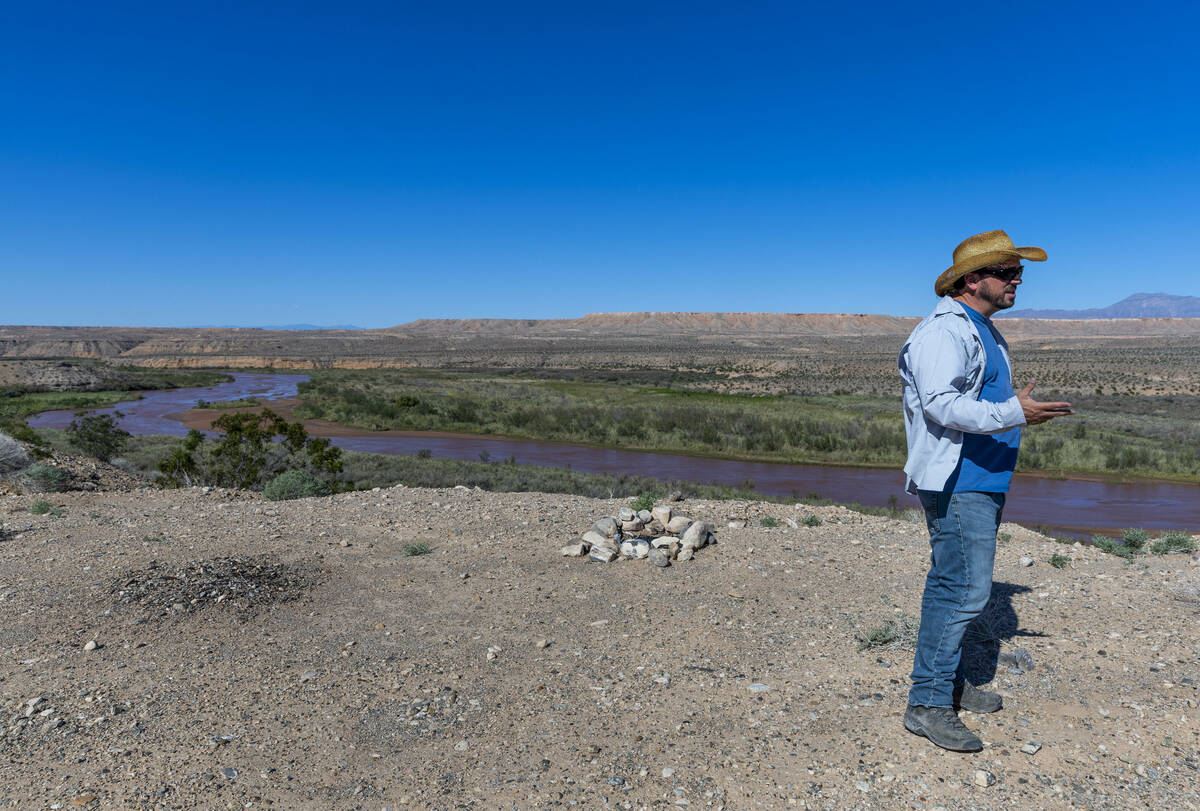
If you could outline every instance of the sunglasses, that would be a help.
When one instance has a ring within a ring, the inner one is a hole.
[[[995,277],[1007,283],[1012,281],[1021,279],[1024,266],[1019,266],[1012,268],[995,269],[989,268],[985,268],[975,272],[982,275],[986,275]]]

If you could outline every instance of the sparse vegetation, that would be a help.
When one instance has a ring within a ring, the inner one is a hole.
[[[1128,560],[1132,560],[1136,553],[1136,549],[1120,541],[1104,536],[1096,535],[1092,537],[1093,545],[1105,552]]]
[[[857,641],[857,650],[860,652],[871,649],[896,647],[908,649],[915,648],[919,624],[913,618],[906,614],[901,614],[897,617],[885,620],[884,622],[866,631],[854,627]]]
[[[256,398],[246,398],[244,399],[225,401],[208,401],[200,398],[194,407],[198,409],[218,410],[222,410],[251,407],[257,407],[261,404]]]
[[[1124,530],[1122,534],[1122,540],[1125,546],[1133,550],[1138,551],[1142,550],[1149,539],[1148,535],[1143,529],[1137,528],[1130,528]]]
[[[780,526],[780,522],[772,516],[765,516],[760,519],[760,526],[767,528],[772,528]]]
[[[40,464],[34,464],[25,469],[19,476],[19,480],[26,491],[36,493],[61,492],[67,489],[68,479],[66,472],[59,468],[50,465]]]
[[[83,417],[70,423],[66,431],[69,444],[75,449],[87,455],[106,463],[125,446],[131,434],[117,426],[116,419],[123,415],[118,411],[113,414],[99,414]]]
[[[1056,553],[1051,556],[1048,562],[1052,566],[1059,569],[1065,568],[1069,565],[1072,559],[1069,557]]]
[[[36,515],[49,515],[55,518],[62,517],[65,513],[65,508],[61,506],[57,506],[46,500],[37,500],[30,508],[30,513]]]
[[[809,514],[800,522],[804,525],[810,527],[817,527],[822,525],[822,519],[818,516],[814,514]]]
[[[404,545],[402,549],[404,556],[420,556],[428,554],[432,551],[429,545],[423,542]]]
[[[264,498],[274,501],[295,499],[327,495],[332,491],[328,482],[318,477],[309,471],[296,469],[284,471],[269,482],[263,489]]]
[[[655,504],[655,498],[650,492],[645,492],[631,500],[631,507],[635,512],[639,512],[643,510],[649,510],[653,508]]]
[[[1168,532],[1162,534],[1151,546],[1150,550],[1153,554],[1160,555],[1176,552],[1195,552],[1197,547],[1194,540],[1189,534],[1182,532]]]

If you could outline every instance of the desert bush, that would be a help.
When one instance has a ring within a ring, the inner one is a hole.
[[[909,649],[915,648],[919,624],[906,614],[901,614],[898,618],[886,620],[881,624],[866,631],[855,628],[858,652],[871,649],[897,647]]]
[[[1153,554],[1160,555],[1176,552],[1191,552],[1196,550],[1196,545],[1191,536],[1186,533],[1177,531],[1164,533],[1152,544],[1150,550]]]
[[[432,551],[429,545],[424,543],[405,544],[402,549],[404,556],[420,556],[428,554]]]
[[[772,528],[780,526],[780,522],[772,516],[766,516],[760,519],[760,526],[768,528]]]
[[[34,464],[27,468],[20,474],[19,479],[23,487],[29,492],[39,493],[50,492],[60,492],[67,489],[68,478],[66,472],[54,466],[39,464]]]
[[[801,523],[809,527],[816,527],[821,526],[822,522],[821,518],[814,514],[809,514],[803,519]]]
[[[1110,554],[1129,560],[1133,558],[1135,554],[1135,549],[1117,540],[1103,536],[1095,535],[1092,539],[1092,543],[1098,548]]]
[[[1145,530],[1138,528],[1130,528],[1124,530],[1122,534],[1122,539],[1125,545],[1135,550],[1141,550],[1145,545],[1149,539],[1149,537]]]
[[[112,414],[97,414],[72,421],[66,430],[69,444],[77,450],[106,463],[122,449],[130,437],[130,433],[118,427]],[[119,412],[115,412],[115,417],[123,416]]]
[[[1069,557],[1056,553],[1051,556],[1048,562],[1053,567],[1061,569],[1066,567],[1073,560]]]
[[[631,508],[636,512],[644,510],[649,510],[653,508],[655,503],[654,497],[650,492],[645,492],[631,500]]]
[[[289,423],[268,408],[259,413],[226,413],[213,422],[213,427],[223,432],[217,440],[208,440],[198,431],[192,430],[184,441],[159,462],[160,484],[167,487],[205,485],[244,489],[258,489],[286,469],[301,469],[330,477],[342,471],[341,450],[333,446],[328,439],[309,437],[301,422]]]
[[[65,514],[65,508],[54,505],[48,501],[44,500],[37,500],[30,508],[30,513],[36,515],[43,515],[48,514],[56,518],[60,517]]]
[[[285,471],[274,478],[263,488],[263,496],[269,500],[276,501],[328,495],[332,491],[329,483],[306,470],[293,469]]]
[[[10,476],[20,472],[29,466],[31,461],[23,446],[16,440],[4,433],[0,433],[0,477]]]

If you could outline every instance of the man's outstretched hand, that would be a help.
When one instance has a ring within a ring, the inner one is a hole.
[[[1074,414],[1069,402],[1041,402],[1033,400],[1030,395],[1036,383],[1036,379],[1032,379],[1017,395],[1025,416],[1026,424],[1033,425],[1044,423],[1056,417]]]

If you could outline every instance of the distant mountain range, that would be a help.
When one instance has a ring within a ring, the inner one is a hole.
[[[1115,319],[1138,318],[1200,318],[1200,297],[1171,295],[1163,293],[1137,293],[1107,307],[1075,310],[1057,309],[1021,309],[1011,310],[998,314],[1008,318],[1064,319]]]
[[[310,331],[333,330],[365,330],[369,328],[352,325],[330,325],[324,326],[308,324],[289,324],[287,325],[270,325],[245,327],[234,325],[201,325],[189,328],[196,329],[254,329],[272,331]]]

